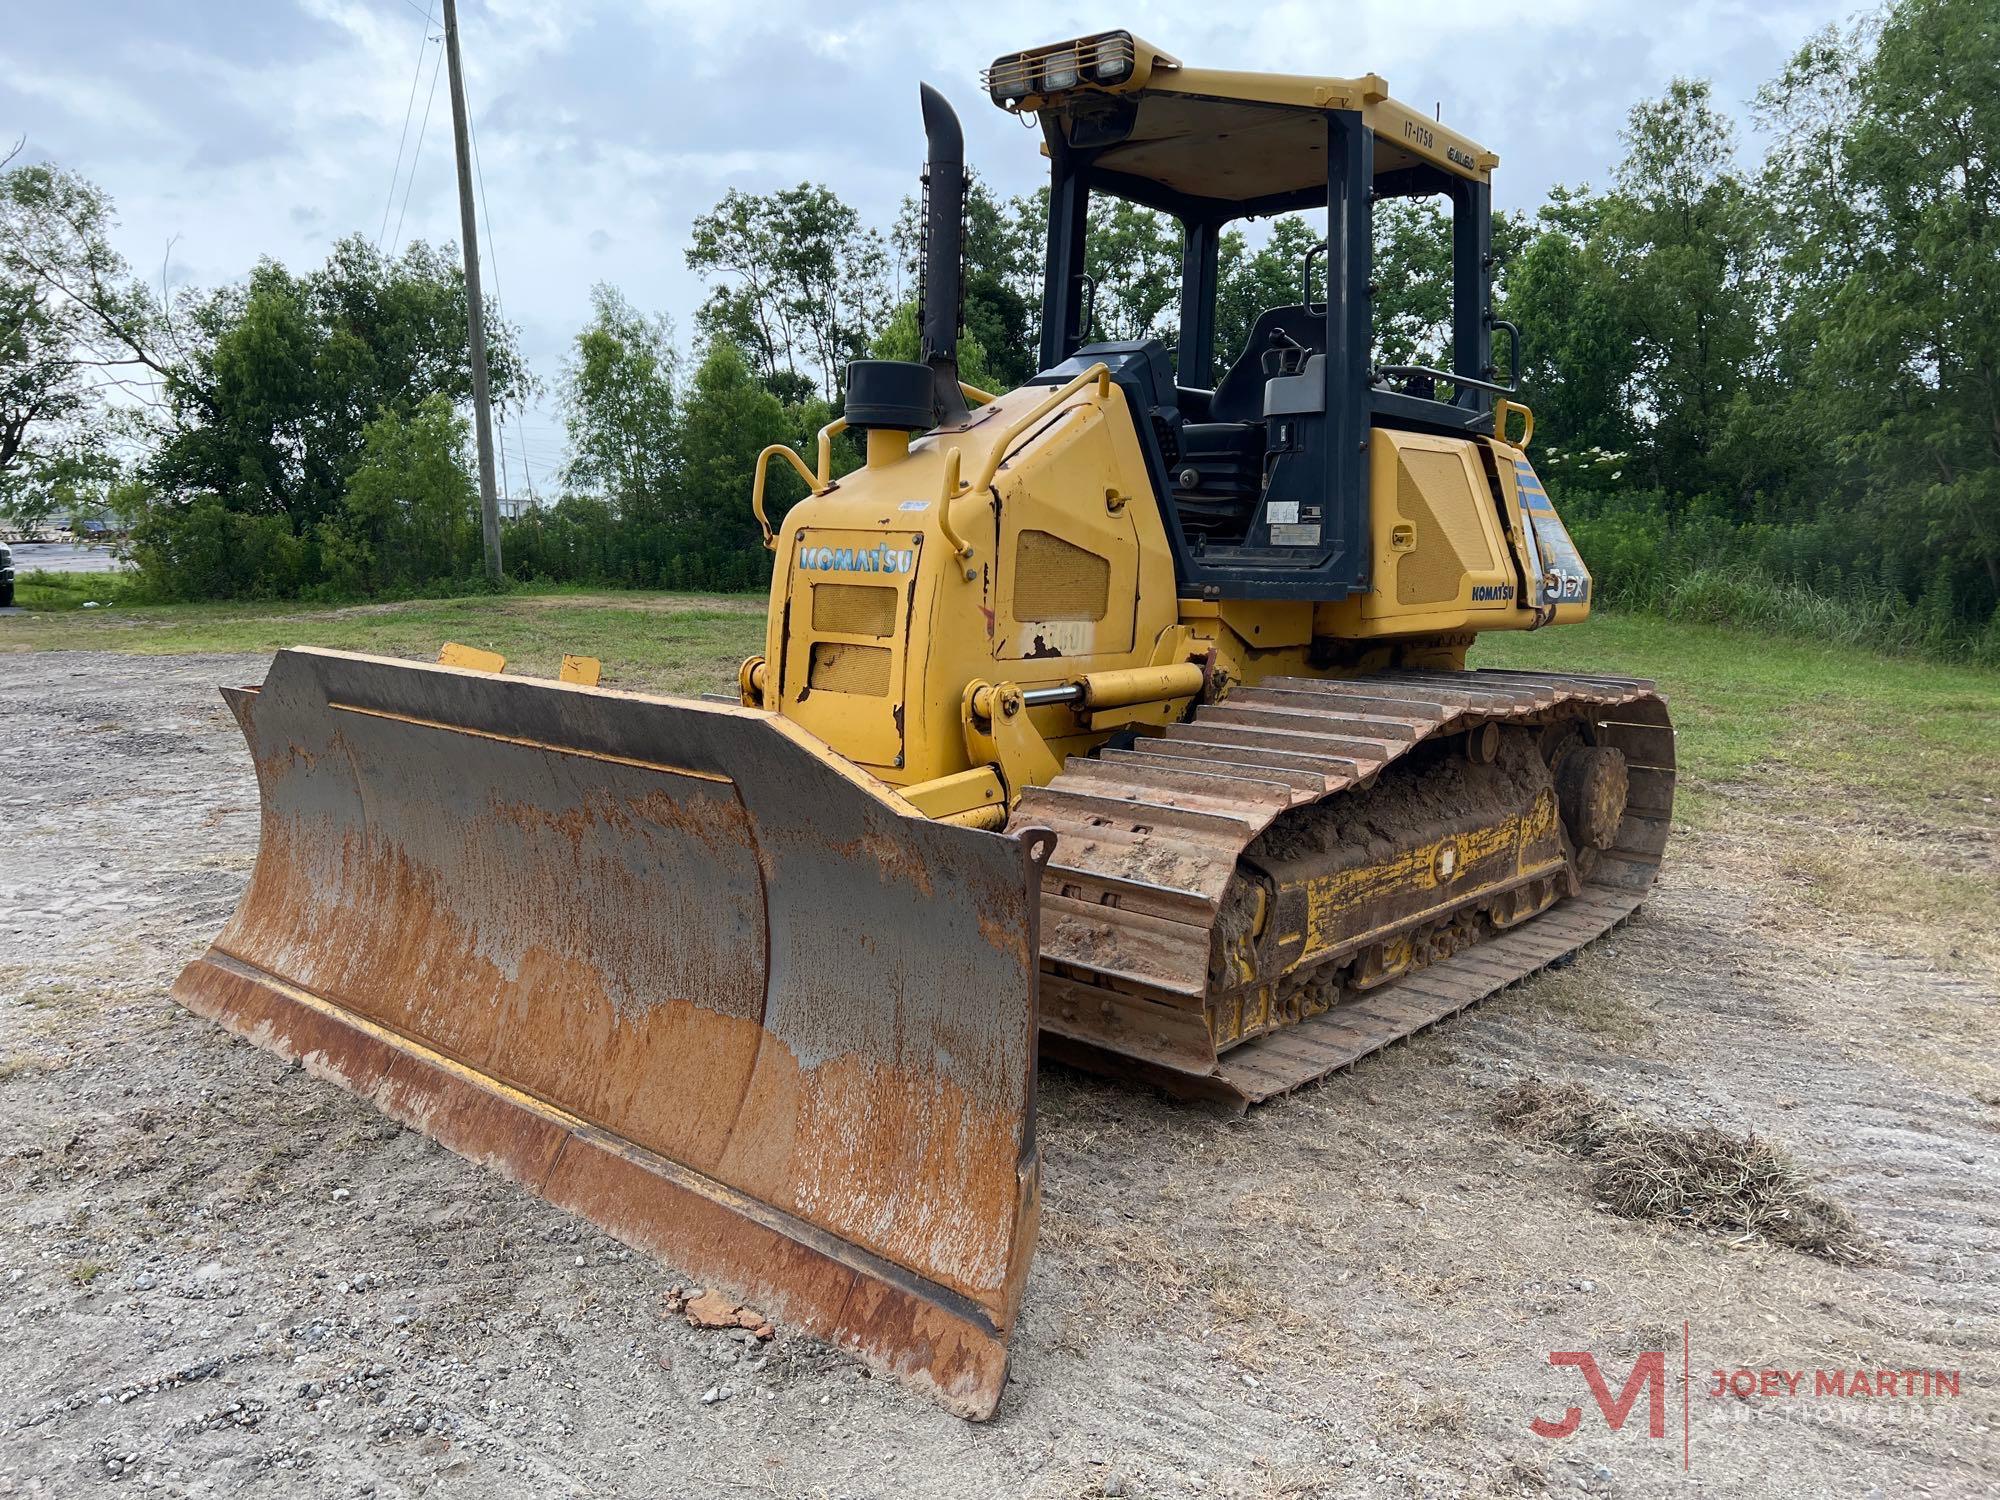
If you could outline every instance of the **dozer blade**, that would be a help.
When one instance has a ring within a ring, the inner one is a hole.
[[[758,711],[302,648],[279,653],[262,688],[226,691],[253,751],[262,795],[262,843],[243,902],[207,954],[180,975],[173,997],[667,1262],[921,1386],[964,1416],[989,1416],[1005,1383],[1006,1345],[1037,1233],[1038,1172],[1033,1129],[1038,878],[1052,839],[1038,829],[1016,838],[929,822],[786,720]]]

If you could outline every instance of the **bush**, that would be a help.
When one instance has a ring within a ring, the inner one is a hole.
[[[1674,619],[1768,631],[1884,650],[2000,664],[2000,614],[1945,561],[1925,562],[1921,544],[1903,530],[1886,537],[1864,522],[1734,523],[1701,497],[1680,504],[1655,491],[1585,491],[1556,496],[1563,518],[1593,575],[1595,599],[1604,606],[1659,614]]]
[[[130,549],[144,594],[166,601],[294,597],[314,571],[307,543],[293,535],[290,525],[282,516],[250,514],[230,510],[220,496],[204,495],[184,504],[163,503],[147,510],[131,531]]]
[[[364,427],[362,452],[334,518],[320,525],[320,586],[329,593],[342,595],[471,584],[482,575],[482,541],[477,490],[462,461],[470,424],[456,415],[444,396],[431,396],[408,419],[388,412]]]

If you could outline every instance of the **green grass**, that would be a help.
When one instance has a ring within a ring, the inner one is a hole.
[[[1654,678],[1668,696],[1679,728],[1685,814],[1701,823],[1746,795],[1768,802],[1824,805],[1829,795],[1902,810],[1933,824],[1990,826],[2000,814],[2000,672],[1630,613],[1599,615],[1580,627],[1484,635],[1473,654],[1474,665],[1619,673]],[[673,691],[728,691],[741,658],[762,649],[764,600],[757,596],[516,590],[507,594],[336,607],[283,604],[133,605],[118,593],[108,608],[85,611],[76,606],[111,584],[104,575],[32,575],[23,597],[33,613],[0,620],[0,650],[100,650],[143,653],[224,652],[265,653],[293,644],[312,644],[429,659],[448,640],[501,652],[520,673],[554,677],[564,652],[600,657],[608,684]],[[47,606],[29,588],[69,601]]]
[[[1599,614],[1583,625],[1522,634],[1483,635],[1471,658],[1476,666],[1617,673],[1652,678],[1666,695],[1678,730],[1684,810],[1698,822],[1716,813],[1716,798],[1750,792],[1767,799],[1825,802],[1829,793],[1884,804],[1946,824],[1991,823],[2000,815],[2000,671],[1876,654],[1859,648],[1761,635],[1735,628],[1668,621],[1645,615]]]
[[[25,600],[36,613],[0,619],[0,651],[91,650],[152,654],[212,652],[265,654],[287,646],[306,644],[431,660],[446,640],[499,652],[508,658],[510,671],[553,678],[565,653],[598,657],[603,661],[606,685],[684,692],[731,690],[741,659],[763,648],[765,598],[753,596],[518,590],[505,594],[339,607],[296,604],[117,605],[101,610],[53,609]]]
[[[26,609],[41,612],[59,612],[83,609],[86,604],[114,605],[129,598],[131,591],[130,576],[119,573],[75,573],[32,570],[19,574],[16,583],[16,605]]]

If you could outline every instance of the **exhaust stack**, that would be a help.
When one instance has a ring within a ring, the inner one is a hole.
[[[964,146],[961,125],[949,102],[933,86],[922,84],[921,103],[927,141],[923,251],[920,264],[921,359],[932,371],[937,425],[948,425],[964,417],[967,409],[959,383],[957,356],[962,297],[963,221],[965,189]]]

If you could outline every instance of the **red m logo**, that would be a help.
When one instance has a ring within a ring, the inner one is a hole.
[[[1582,1371],[1590,1391],[1612,1432],[1621,1430],[1642,1388],[1650,1385],[1648,1435],[1656,1438],[1665,1436],[1665,1355],[1657,1350],[1639,1357],[1618,1396],[1614,1399],[1593,1354],[1582,1351],[1550,1352],[1549,1363],[1555,1367],[1576,1367]],[[1571,1405],[1559,1422],[1536,1417],[1529,1423],[1535,1434],[1557,1440],[1575,1433],[1583,1417],[1580,1408]]]

